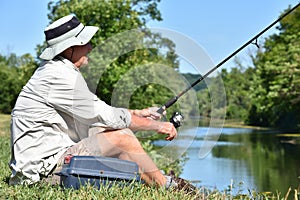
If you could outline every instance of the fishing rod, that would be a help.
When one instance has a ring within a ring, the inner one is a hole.
[[[157,112],[161,114],[168,108],[174,104],[178,99],[203,80],[209,75],[229,60],[235,55],[250,44],[254,44],[258,47],[257,41],[258,37],[259,37],[268,30],[292,12],[300,5],[300,1],[299,3],[268,26],[256,35],[243,45],[223,60],[204,75],[202,76],[181,92],[174,97],[172,98],[157,110]],[[176,111],[170,119],[170,122],[172,122],[176,128],[180,126],[180,122],[183,118],[183,116],[179,113],[177,112]],[[254,43],[252,42],[255,41]]]

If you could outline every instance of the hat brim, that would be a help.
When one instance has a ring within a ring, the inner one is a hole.
[[[95,34],[98,30],[100,28],[93,26],[85,26],[84,28],[77,37],[72,37],[65,40],[54,45],[50,46],[49,46],[45,49],[43,51],[39,57],[42,59],[46,60],[50,60],[54,58],[54,57],[62,52],[68,48],[72,46],[79,46],[87,44]]]

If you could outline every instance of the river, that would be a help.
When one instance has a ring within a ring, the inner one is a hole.
[[[200,187],[204,186],[210,189],[216,189],[220,191],[228,190],[235,194],[248,194],[254,191],[259,192],[269,192],[286,194],[289,187],[298,188],[300,184],[299,178],[300,174],[300,147],[299,138],[292,135],[286,135],[274,130],[259,130],[248,128],[228,128],[216,129],[204,127],[197,127],[195,128],[190,128],[179,131],[180,135],[171,145],[183,150],[186,154],[188,159],[185,163],[181,177],[193,181],[196,185]],[[167,141],[160,140],[153,143],[157,146],[165,146]]]

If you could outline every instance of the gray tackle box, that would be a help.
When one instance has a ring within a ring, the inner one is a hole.
[[[60,173],[57,174],[61,176],[61,185],[65,188],[71,188],[78,189],[82,186],[89,184],[99,189],[101,185],[110,186],[117,184],[121,186],[127,185],[135,181],[141,182],[138,165],[134,162],[107,157],[95,156],[73,156],[65,159],[65,163]]]

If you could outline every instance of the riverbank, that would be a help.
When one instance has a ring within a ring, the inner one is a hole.
[[[227,119],[226,121],[225,119],[224,127],[239,128],[247,128],[259,130],[268,130],[271,128],[265,127],[254,126],[246,125],[242,120],[236,119]]]
[[[133,185],[123,188],[115,187],[109,188],[103,187],[99,190],[93,188],[89,186],[76,190],[69,189],[63,190],[58,186],[53,186],[45,184],[37,184],[30,186],[9,186],[8,181],[10,174],[10,170],[7,163],[8,163],[10,156],[9,120],[11,116],[0,114],[0,181],[0,199],[67,199],[131,199],[176,199],[201,199],[202,196],[194,196],[188,195],[182,192],[174,192],[156,188],[154,187],[148,187],[144,185]],[[231,199],[284,199],[296,197],[299,198],[298,190],[292,189],[285,194],[278,194],[263,192],[249,191],[249,194],[238,194],[233,196],[229,184],[229,190],[220,192],[216,190],[205,190],[206,199],[221,199],[219,200]]]
[[[209,127],[210,125],[218,127],[241,128],[247,128],[259,130],[267,130],[272,129],[268,127],[264,127],[256,126],[246,125],[243,120],[239,119],[229,119],[215,118],[211,118],[200,116],[202,117],[192,117],[184,120],[183,123],[188,126],[192,125],[192,126],[197,124],[197,121],[199,124],[197,125],[202,126],[207,126]]]

